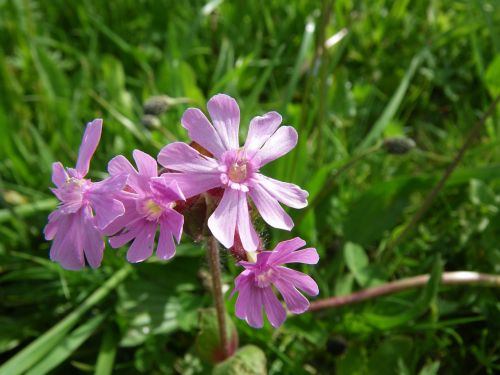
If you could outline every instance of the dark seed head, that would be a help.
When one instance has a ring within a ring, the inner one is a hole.
[[[153,115],[157,116],[161,114],[166,111],[171,104],[171,98],[167,96],[153,96],[146,101],[143,106],[143,110],[144,114],[149,115]]]
[[[390,154],[400,155],[408,153],[412,149],[416,146],[415,142],[412,139],[403,137],[391,137],[385,139],[383,143],[384,149]]]
[[[145,114],[142,118],[142,123],[146,128],[151,129],[156,129],[160,127],[161,126],[161,122],[159,118],[157,116],[153,115]]]

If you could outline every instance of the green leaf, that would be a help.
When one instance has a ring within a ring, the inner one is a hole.
[[[25,375],[40,375],[48,373],[62,363],[92,335],[105,318],[105,314],[100,314],[80,326],[72,332],[64,337],[64,339],[45,356],[33,367]]]
[[[410,192],[417,188],[421,183],[418,179],[410,178],[399,178],[378,184],[372,187],[359,198],[350,205],[344,228],[344,233],[347,240],[355,242],[363,246],[369,245],[374,241],[380,238],[384,232],[392,228],[401,220],[401,216],[409,201]]]
[[[192,294],[198,284],[197,273],[197,263],[190,258],[176,258],[174,262],[143,263],[134,266],[138,273],[136,279],[127,281],[119,291],[119,298],[117,308],[120,318],[121,326],[123,333],[120,345],[125,346],[136,346],[141,344],[151,335],[166,334],[179,329],[190,330],[197,326],[197,312],[204,302],[203,298]]]
[[[201,359],[209,363],[216,363],[225,357],[221,344],[217,314],[215,308],[200,309],[199,316],[199,332],[195,344],[197,352]],[[238,333],[234,324],[230,316],[226,314],[226,331],[228,338],[230,356],[236,351],[238,342]]]
[[[485,82],[488,89],[493,98],[500,94],[500,55],[496,55],[495,59],[490,63],[486,71],[485,78]]]
[[[497,205],[497,201],[496,197],[494,193],[485,183],[480,180],[476,179],[472,179],[469,184],[469,193],[471,202],[476,205],[493,206],[493,207]]]
[[[398,375],[398,362],[402,360],[404,363],[408,362],[414,346],[413,341],[411,338],[404,336],[396,336],[394,337],[390,337],[382,342],[370,357],[367,363],[367,374],[384,374],[391,375],[391,374]]]
[[[118,285],[127,277],[132,269],[131,265],[127,265],[118,271],[104,284],[90,295],[90,296],[71,313],[45,333],[11,358],[0,367],[0,375],[15,375],[23,373],[44,357],[59,344],[84,314],[103,299]]]
[[[439,361],[435,361],[426,365],[422,368],[418,374],[419,375],[434,375],[438,374],[438,371],[440,367],[440,363]]]
[[[364,268],[369,264],[369,259],[362,247],[356,244],[350,242],[346,242],[344,249],[344,255],[346,263],[349,269],[354,275],[356,279],[360,284],[364,284],[365,278],[363,272]]]
[[[119,334],[114,325],[110,325],[104,333],[101,343],[98,356],[94,374],[97,375],[108,375],[112,374],[113,370],[116,353],[119,345]]]
[[[379,278],[375,276],[376,271],[372,266],[370,268],[369,259],[364,250],[361,246],[350,242],[347,242],[344,247],[344,256],[346,264],[350,271],[354,276],[357,282],[363,287],[373,286],[382,282]]]
[[[341,375],[363,375],[367,373],[367,363],[368,361],[366,352],[363,347],[361,347],[358,345],[351,345],[348,349],[344,355],[339,359],[336,368],[336,374]]]
[[[266,364],[266,358],[264,352],[256,346],[252,345],[247,345],[238,350],[236,354],[214,367],[212,375],[267,375]]]

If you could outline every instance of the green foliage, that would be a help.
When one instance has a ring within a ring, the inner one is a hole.
[[[41,231],[56,202],[49,190],[52,161],[73,166],[85,123],[98,116],[104,119],[103,138],[91,166],[91,178],[105,177],[106,162],[119,153],[129,157],[135,147],[155,156],[166,142],[188,139],[179,119],[187,106],[205,107],[207,98],[220,91],[235,96],[241,105],[242,136],[251,117],[275,109],[299,131],[299,143],[292,153],[264,168],[265,174],[306,187],[316,204],[301,211],[289,210],[297,225],[291,233],[272,230],[262,233],[270,245],[299,234],[322,255],[318,266],[304,268],[319,282],[320,298],[341,295],[401,278],[431,273],[430,281],[421,290],[410,290],[354,305],[289,318],[282,328],[256,330],[234,317],[234,299],[225,298],[242,346],[236,358],[253,361],[258,374],[266,361],[268,374],[494,374],[500,370],[498,337],[500,310],[496,289],[439,284],[441,273],[460,269],[500,274],[500,109],[492,116],[434,202],[404,242],[392,249],[389,245],[409,223],[462,144],[467,133],[500,90],[500,6],[497,0],[477,1],[340,0],[319,2],[309,1],[119,1],[0,1],[0,364],[0,374],[93,372],[97,374],[198,374],[211,372],[195,352],[198,310],[210,306],[202,247],[185,239],[172,262],[151,261],[127,267],[123,250],[106,249],[101,269],[68,272],[46,259],[49,247]],[[188,103],[173,105],[160,117],[161,127],[148,129],[141,123],[143,103],[154,94],[189,99]],[[417,148],[404,155],[387,154],[380,145],[385,137],[397,135],[414,139]],[[239,268],[226,256],[226,283],[231,286]],[[214,373],[232,373],[221,363]],[[331,5],[329,17],[321,13]],[[328,39],[327,48],[318,44]]]
[[[221,363],[216,366],[211,374],[215,375],[263,375],[267,374],[266,365],[266,358],[264,352],[256,346],[251,345],[247,345],[238,350],[232,357]]]
[[[195,344],[197,353],[201,359],[208,363],[214,364],[221,361],[221,359],[225,357],[221,342],[221,337],[219,332],[219,328],[217,316],[215,308],[211,308],[207,309],[203,309],[199,311],[199,332]],[[231,356],[236,351],[238,342],[238,334],[235,326],[230,316],[226,315],[225,323],[227,335],[229,351]]]

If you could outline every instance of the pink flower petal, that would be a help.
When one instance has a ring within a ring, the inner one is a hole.
[[[267,287],[262,289],[263,302],[268,319],[272,326],[276,328],[282,325],[286,318],[286,312],[282,305],[276,296],[273,292],[271,287]]]
[[[247,137],[244,148],[248,150],[259,150],[262,146],[271,136],[281,124],[282,118],[280,114],[276,112],[269,112],[261,116],[257,116],[252,119],[250,123]]]
[[[217,187],[221,186],[219,174],[207,173],[202,173],[198,174],[194,173],[165,173],[160,176],[165,180],[167,184],[174,182],[176,182],[186,198],[189,198]]]
[[[164,230],[169,232],[174,235],[174,236],[179,244],[182,235],[184,220],[184,216],[173,209],[169,209],[164,213],[164,217],[160,220],[161,228],[160,232]]]
[[[189,108],[184,113],[181,122],[183,127],[188,130],[188,134],[191,139],[213,154],[216,158],[220,158],[226,149],[220,137],[215,129],[208,120],[201,110],[194,108]]]
[[[276,259],[272,259],[274,265],[275,264],[295,263],[312,264],[317,264],[319,260],[319,256],[315,248],[307,248],[302,250],[292,252],[288,254],[282,256]]]
[[[275,285],[282,295],[289,310],[294,313],[298,314],[302,313],[308,309],[309,305],[309,301],[292,285],[286,280],[280,279],[275,281],[274,285]]]
[[[57,233],[54,238],[50,251],[50,259],[59,263],[64,268],[70,270],[79,270],[85,266],[85,261],[83,253],[83,237],[85,234],[81,226],[82,220],[82,211],[77,212],[79,213],[67,215],[60,223]]]
[[[157,223],[149,223],[143,226],[142,231],[140,231],[130,247],[127,253],[127,260],[132,263],[140,262],[143,261],[151,256],[153,252],[153,248],[156,231]]]
[[[218,164],[214,159],[203,156],[197,151],[185,143],[179,142],[174,142],[164,147],[160,152],[158,156],[158,160],[160,164],[169,169],[181,172],[211,173],[219,173],[217,170]]]
[[[304,240],[299,237],[296,237],[289,240],[281,241],[281,242],[277,244],[273,251],[273,254],[288,254],[303,247],[306,243]]]
[[[252,223],[248,209],[248,204],[247,200],[246,193],[238,191],[238,211],[237,222],[238,232],[243,246],[246,251],[256,251],[259,244],[259,238],[256,232]]]
[[[56,162],[52,164],[52,182],[53,182],[55,186],[60,187],[64,185],[69,177],[65,170],[63,166],[60,162]]]
[[[231,298],[235,292],[239,292],[235,306],[235,313],[238,318],[245,320],[247,315],[247,307],[251,302],[249,298],[250,296],[249,291],[250,285],[253,281],[252,282],[253,274],[249,272],[251,271],[245,270],[235,279],[235,288],[232,293]]]
[[[125,213],[125,209],[123,203],[115,199],[101,195],[94,195],[92,198],[92,205],[95,212],[95,224],[101,231],[108,226],[118,217]]]
[[[76,169],[82,179],[88,172],[90,161],[95,151],[100,140],[102,129],[102,119],[95,119],[93,122],[88,123],[82,140],[77,161]]]
[[[140,234],[144,229],[144,225],[142,222],[138,221],[135,225],[131,225],[129,230],[122,233],[109,238],[109,242],[110,246],[114,248],[118,248],[124,245],[129,242]]]
[[[66,216],[62,215],[59,209],[58,209],[50,214],[49,213],[48,222],[44,229],[44,235],[46,240],[52,240],[55,236],[59,228],[60,224],[60,220]]]
[[[186,200],[184,194],[180,188],[180,187],[176,181],[172,181],[168,186],[168,188],[173,192],[175,199],[172,201]]]
[[[295,238],[285,241],[280,242],[270,254],[268,261],[268,264],[273,265],[280,265],[289,262],[288,259],[295,259],[293,255],[295,250],[299,249],[307,243],[304,240],[296,236]],[[308,264],[314,264],[313,262]]]
[[[160,223],[160,233],[158,242],[157,246],[156,255],[159,259],[166,260],[171,259],[175,255],[176,249],[172,233],[169,229],[169,227],[163,219]]]
[[[284,267],[278,267],[282,280],[290,285],[291,283],[294,287],[304,291],[307,295],[315,296],[319,294],[319,289],[317,284],[310,276],[298,271]]]
[[[227,248],[233,247],[237,219],[238,205],[238,195],[239,191],[229,188],[226,189],[222,198],[214,213],[210,217],[208,221],[208,226],[213,235],[216,237],[219,242]]]
[[[128,175],[127,184],[128,185],[138,192],[142,192],[147,188],[145,185],[145,179],[140,177],[137,171],[127,159],[122,155],[118,155],[111,160],[108,164],[108,171],[111,176],[120,175],[124,174]]]
[[[249,293],[246,314],[246,320],[251,327],[258,328],[262,328],[263,324],[262,308],[263,306],[263,293],[262,289],[254,286],[250,282],[248,289]]]
[[[162,177],[151,177],[149,183],[150,189],[154,194],[161,197],[162,201],[167,202],[184,201],[185,197],[180,189],[178,184],[175,180],[168,182]]]
[[[269,193],[257,184],[250,188],[249,193],[259,212],[264,220],[273,227],[286,230],[291,230],[294,225],[292,220],[289,215],[285,212],[276,199],[272,197]]]
[[[256,177],[261,186],[273,197],[279,201],[287,206],[294,208],[299,209],[306,207],[308,203],[307,200],[308,195],[309,195],[307,191],[303,190],[294,184],[288,183],[273,179],[258,173],[255,177]]]
[[[237,102],[231,97],[224,94],[219,94],[214,96],[208,101],[207,106],[208,112],[209,112],[214,126],[222,141],[226,150],[234,150],[239,148],[239,134],[240,112]]]
[[[91,268],[98,268],[101,264],[103,256],[104,246],[104,242],[101,234],[95,227],[92,222],[93,222],[91,215],[85,215],[84,220],[84,227],[85,229],[83,237],[83,250],[86,259]]]
[[[124,214],[125,210],[124,205],[119,201],[113,198],[124,186],[127,180],[127,175],[115,175],[117,176],[112,176],[98,183],[93,183],[89,190],[88,198],[95,213],[95,223],[99,229],[103,229],[114,221],[118,217]]]
[[[139,171],[139,175],[147,177],[158,177],[158,168],[157,163],[155,159],[149,155],[137,149],[133,151],[133,157],[135,161]]]
[[[102,194],[117,193],[124,188],[125,184],[126,186],[128,176],[124,174],[116,175],[106,178],[105,180],[93,183],[92,184],[89,190],[91,197]]]
[[[131,227],[136,221],[141,219],[141,217],[138,213],[136,207],[136,203],[137,195],[129,193],[120,193],[119,197],[119,201],[123,204],[125,211],[123,215],[117,217],[108,225],[102,230],[104,234],[108,236],[113,235],[122,229],[128,226]],[[132,195],[134,196],[133,198],[129,197]]]
[[[287,126],[283,126],[278,129],[269,139],[264,145],[258,152],[257,155],[260,160],[260,167],[286,154],[296,146],[298,139],[298,135],[296,131],[293,127]]]

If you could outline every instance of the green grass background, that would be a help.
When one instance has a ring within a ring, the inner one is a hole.
[[[198,309],[212,303],[198,272],[207,267],[203,248],[185,239],[172,263],[154,261],[129,267],[124,260],[125,250],[106,249],[102,268],[69,273],[47,259],[50,244],[43,240],[42,230],[56,202],[49,190],[52,161],[60,160],[65,166],[74,166],[85,123],[98,116],[104,119],[103,138],[92,163],[91,179],[104,178],[107,161],[119,153],[129,157],[136,147],[155,156],[165,143],[187,139],[179,120],[187,105],[172,106],[161,118],[161,127],[150,129],[141,124],[143,102],[153,95],[190,98],[191,105],[204,109],[209,97],[222,91],[238,99],[242,114],[242,135],[252,117],[274,109],[299,131],[299,144],[291,154],[266,168],[267,175],[299,184],[310,192],[310,201],[322,193],[317,205],[292,214],[297,224],[291,234],[263,229],[269,245],[298,234],[320,251],[319,266],[303,268],[318,281],[322,297],[341,295],[398,278],[433,272],[464,270],[500,273],[500,150],[498,110],[489,118],[481,134],[429,210],[408,238],[395,248],[388,246],[408,223],[464,141],[466,135],[500,90],[500,3],[496,0],[454,0],[220,1],[53,1],[0,0],[0,349],[0,374],[87,373],[106,374],[209,373],[209,366],[201,362],[194,348]],[[255,330],[233,317],[234,299],[226,302],[244,344],[256,344],[266,353],[269,374],[491,374],[500,371],[500,306],[498,289],[466,286],[445,288],[432,281],[426,287],[351,306],[289,318],[282,328]],[[389,136],[411,137],[418,147],[404,155],[391,155],[378,145]],[[239,270],[229,257],[223,255],[228,286]],[[333,181],[328,177],[351,160],[368,154]],[[322,48],[326,40],[340,31],[346,35],[330,48]]]

